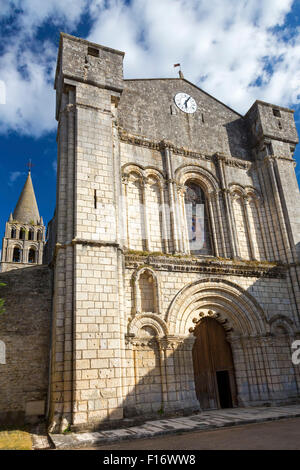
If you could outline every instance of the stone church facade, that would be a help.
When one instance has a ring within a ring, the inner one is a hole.
[[[292,110],[257,100],[244,117],[183,78],[125,80],[123,76],[124,53],[61,33],[55,82],[58,154],[56,211],[50,226],[44,262],[53,270],[52,315],[49,386],[45,399],[50,429],[55,432],[71,429],[99,428],[130,418],[158,417],[220,407],[289,403],[299,400],[300,368],[292,362],[292,342],[300,337],[300,199],[293,156],[298,139]]]

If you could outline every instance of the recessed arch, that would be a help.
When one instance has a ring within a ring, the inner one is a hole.
[[[138,338],[143,336],[143,329],[146,327],[150,327],[154,331],[157,338],[161,338],[165,337],[168,333],[168,328],[166,324],[163,319],[158,316],[154,314],[142,314],[135,317],[129,322],[128,327],[128,335]]]
[[[154,312],[159,314],[161,311],[161,301],[159,283],[158,277],[156,272],[150,267],[144,266],[136,271],[133,275],[132,280],[133,285],[134,307],[134,313],[141,313],[143,310],[143,301],[141,292],[140,285],[141,276],[147,275],[148,279],[151,280],[152,284],[151,288],[153,293],[153,300]]]
[[[22,261],[22,250],[19,245],[15,245],[13,248],[12,255],[12,262],[19,263]]]
[[[215,176],[208,170],[200,166],[194,165],[185,165],[180,167],[175,171],[175,175],[176,179],[180,185],[184,185],[188,180],[193,180],[198,182],[206,194],[219,190],[220,186],[219,182]]]
[[[294,325],[291,319],[283,315],[277,314],[279,315],[274,315],[270,320],[269,322],[271,334],[278,335],[279,329],[282,329],[284,333],[293,336],[295,333],[294,329]]]
[[[255,299],[239,286],[231,282],[217,278],[208,278],[190,284],[186,286],[175,296],[168,309],[165,320],[168,325],[170,333],[176,335],[187,336],[189,328],[193,327],[193,322],[196,312],[204,308],[213,311],[218,311],[227,320],[235,335],[264,335],[269,331],[269,327],[264,312]]]
[[[35,247],[34,246],[30,246],[30,247],[28,251],[28,263],[36,263],[37,261],[37,251]]]

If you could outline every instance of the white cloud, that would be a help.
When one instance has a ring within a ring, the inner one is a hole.
[[[9,177],[9,181],[8,183],[11,187],[15,181],[21,176],[26,174],[26,173],[18,171],[13,171],[15,172],[10,172]]]
[[[256,98],[287,106],[294,106],[299,103],[300,75],[300,28],[289,29],[285,22],[293,4],[292,0],[182,0],[133,0],[129,3],[121,0],[52,0],[43,3],[38,0],[13,0],[6,2],[0,1],[0,16],[8,16],[16,8],[21,8],[23,12],[16,21],[16,33],[6,41],[3,54],[0,58],[0,80],[5,81],[7,105],[0,106],[0,133],[15,130],[22,133],[38,136],[55,128],[53,79],[58,43],[37,40],[38,28],[47,23],[66,30],[72,30],[76,35],[76,28],[85,13],[89,12],[92,24],[88,39],[126,52],[124,65],[126,78],[157,77],[177,76],[172,64],[180,62],[186,78],[242,113],[246,112]]]
[[[4,50],[0,58],[0,80],[5,83],[6,97],[6,103],[0,107],[0,133],[5,133],[12,130],[20,133],[38,137],[44,133],[55,129],[56,123],[54,118],[55,96],[53,86],[58,40],[55,44],[47,39],[43,41],[37,38],[38,29],[46,23],[59,27],[72,29],[76,27],[86,9],[87,0],[48,0],[44,2],[37,0],[11,0],[7,2],[0,0],[0,17],[12,15],[15,9],[23,11],[16,16],[12,27],[3,33],[2,42]]]

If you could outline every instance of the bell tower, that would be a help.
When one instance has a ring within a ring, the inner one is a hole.
[[[31,176],[31,171],[29,170],[27,178],[16,206],[14,212],[10,214],[9,220],[6,222],[5,233],[2,244],[1,267],[1,272],[4,272],[33,265],[42,264],[44,244],[45,244],[45,228],[42,217],[40,217],[33,186]]]

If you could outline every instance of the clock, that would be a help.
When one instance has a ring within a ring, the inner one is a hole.
[[[174,101],[177,107],[182,111],[186,113],[194,113],[197,109],[197,105],[195,100],[191,96],[186,93],[182,92],[178,92],[174,97]]]

